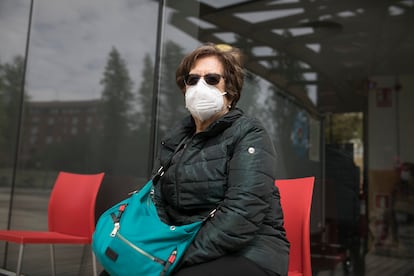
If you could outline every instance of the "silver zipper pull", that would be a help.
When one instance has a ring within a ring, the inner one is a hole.
[[[209,217],[213,218],[217,210],[217,208],[213,210],[212,210],[209,215]]]
[[[115,222],[117,223],[114,223],[114,227],[110,235],[111,237],[115,237],[115,236],[119,230],[120,226],[119,222]]]

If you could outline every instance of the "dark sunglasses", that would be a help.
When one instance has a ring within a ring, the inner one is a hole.
[[[210,73],[203,76],[196,74],[189,74],[184,77],[184,82],[186,85],[191,86],[196,85],[201,78],[204,78],[205,82],[210,85],[215,85],[219,83],[221,78],[225,78],[222,75],[214,73]]]

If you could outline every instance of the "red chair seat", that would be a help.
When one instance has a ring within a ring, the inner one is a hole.
[[[90,237],[76,236],[55,232],[39,231],[21,231],[17,230],[9,231],[0,231],[0,240],[5,240],[11,242],[22,244],[47,244],[51,243],[58,244],[88,244],[92,241]]]

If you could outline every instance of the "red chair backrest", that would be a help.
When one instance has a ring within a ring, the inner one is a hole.
[[[91,237],[95,228],[95,207],[96,197],[105,173],[91,174],[77,174],[65,172],[60,172],[57,177],[50,198],[48,208],[48,227],[50,231],[85,237]]]
[[[310,276],[312,275],[311,266],[310,243],[310,214],[314,182],[314,177],[304,177],[306,178],[288,179],[275,180],[275,184],[279,189],[281,200],[281,204],[284,215],[284,222],[287,238],[291,244],[289,259],[289,275],[299,275]]]

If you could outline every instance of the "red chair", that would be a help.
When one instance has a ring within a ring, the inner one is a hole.
[[[276,180],[275,184],[279,189],[281,200],[281,204],[284,215],[284,220],[287,238],[291,244],[290,250],[288,274],[290,276],[302,275],[303,276],[312,276],[311,264],[310,241],[310,214],[314,182],[314,177],[304,177],[306,178],[288,179]]]
[[[91,174],[77,174],[64,172],[60,172],[57,177],[49,200],[48,209],[48,231],[12,230],[0,230],[0,240],[20,244],[16,274],[20,276],[24,250],[24,244],[50,244],[51,253],[52,275],[55,275],[54,244],[90,244],[92,239],[92,235],[95,228],[95,207],[96,197],[105,173]],[[94,275],[97,275],[95,255],[92,252],[93,268]]]

